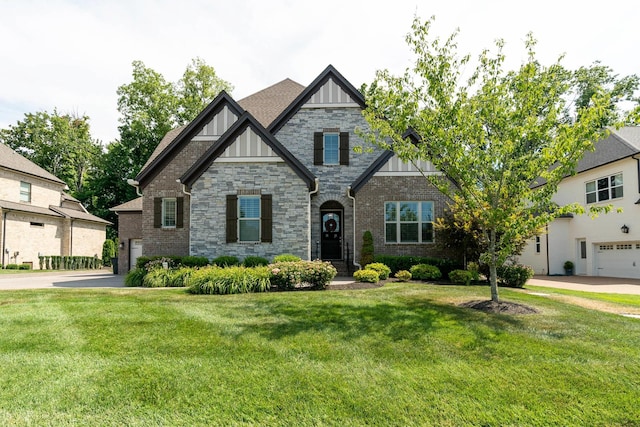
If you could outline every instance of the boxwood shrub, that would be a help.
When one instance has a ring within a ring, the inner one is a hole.
[[[470,285],[473,276],[472,272],[465,270],[461,270],[460,269],[451,271],[448,275],[449,279],[453,284],[462,285]]]
[[[441,278],[442,276],[440,269],[436,266],[427,264],[417,264],[410,268],[410,272],[413,278],[419,280],[433,280]]]
[[[389,276],[391,273],[391,269],[386,265],[382,263],[372,263],[365,266],[364,269],[374,270],[374,271],[378,272],[379,278],[381,280],[386,280]]]
[[[279,262],[269,265],[271,273],[271,283],[279,290],[291,290],[299,286],[305,286],[317,289],[325,289],[337,274],[335,267],[330,262],[316,261],[289,261],[287,262]]]
[[[214,259],[213,259],[211,263],[217,266],[222,267],[238,266],[241,264],[237,256],[220,256]]]
[[[247,256],[243,261],[243,265],[246,267],[265,266],[269,264],[269,261],[265,258],[257,256]]]
[[[380,279],[378,271],[371,269],[361,269],[363,270],[358,270],[354,272],[353,276],[356,281],[360,282],[377,283]]]
[[[498,283],[503,286],[521,288],[525,285],[528,280],[534,276],[534,270],[530,266],[520,265],[504,265],[497,268]]]

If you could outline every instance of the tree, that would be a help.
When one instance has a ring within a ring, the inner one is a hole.
[[[45,111],[33,113],[26,113],[23,120],[0,131],[0,141],[65,182],[74,196],[81,194],[88,178],[88,174],[93,163],[100,150],[100,145],[99,141],[92,139],[90,133],[89,118],[85,116],[81,117],[69,114],[59,114],[55,108],[52,114]]]
[[[496,53],[484,49],[474,66],[469,55],[458,57],[455,31],[447,40],[429,39],[429,31],[434,18],[423,23],[416,17],[407,41],[416,57],[414,66],[400,76],[393,76],[387,71],[378,71],[373,82],[363,88],[368,106],[363,113],[371,129],[362,133],[364,138],[375,145],[392,150],[404,161],[430,160],[444,175],[428,179],[444,193],[456,201],[457,214],[466,222],[477,220],[487,249],[480,259],[490,267],[491,300],[499,301],[496,271],[515,250],[518,242],[530,237],[545,224],[562,214],[583,212],[584,208],[577,204],[560,206],[553,203],[552,198],[560,181],[574,172],[579,158],[604,134],[600,125],[610,103],[609,94],[597,85],[588,104],[579,110],[579,121],[568,120],[571,74],[562,67],[559,60],[549,66],[543,66],[537,61],[534,50],[535,41],[530,33],[525,40],[527,59],[516,71],[504,71],[503,40],[496,41]],[[422,137],[416,145],[402,136],[409,128]],[[469,77],[465,80],[462,73],[470,69]]]

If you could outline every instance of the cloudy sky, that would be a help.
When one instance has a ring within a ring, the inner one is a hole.
[[[376,69],[389,69],[398,74],[410,64],[411,56],[404,39],[416,14],[423,19],[436,15],[436,22],[432,34],[445,38],[458,28],[461,51],[475,55],[499,38],[505,39],[507,56],[516,67],[524,58],[523,39],[530,30],[539,41],[537,51],[541,60],[548,64],[565,52],[564,65],[574,68],[600,60],[621,75],[640,74],[640,9],[634,0],[611,0],[604,2],[589,0],[543,0],[524,2],[509,0],[239,0],[231,1],[207,0],[0,0],[0,128],[5,128],[23,118],[25,113],[54,110],[90,116],[93,137],[108,143],[118,137],[117,86],[131,82],[132,61],[140,60],[170,81],[179,79],[192,58],[200,57],[235,88],[232,95],[239,99],[288,77],[304,85],[309,84],[328,64],[332,64],[357,87],[372,80]]]

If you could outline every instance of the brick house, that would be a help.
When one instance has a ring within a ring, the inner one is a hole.
[[[322,259],[334,261],[339,268],[359,262],[364,231],[372,231],[376,254],[437,256],[433,220],[442,214],[446,204],[445,197],[424,179],[423,174],[438,174],[429,161],[413,165],[402,162],[391,152],[375,149],[356,154],[352,147],[364,144],[355,131],[369,127],[360,112],[365,106],[363,95],[333,67],[329,66],[307,87],[287,79],[239,101],[222,92],[188,125],[171,131],[165,136],[132,184],[136,186],[141,198],[112,209],[119,213],[120,265],[133,265],[132,242],[140,242],[143,255],[193,255],[213,258],[223,255],[272,257],[284,253],[292,253],[304,259]]]
[[[9,264],[29,264],[37,269],[39,262],[39,255],[48,256],[102,256],[102,247],[106,237],[106,226],[111,223],[87,212],[80,202],[65,192],[66,184],[61,180],[0,142],[0,246],[2,266]]]

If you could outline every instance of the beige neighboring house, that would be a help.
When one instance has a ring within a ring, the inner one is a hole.
[[[66,184],[61,180],[0,142],[0,246],[2,266],[9,264],[30,264],[35,268],[39,268],[39,255],[48,256],[101,256],[103,243],[106,237],[106,226],[111,223],[87,212],[80,202],[64,192]]]

